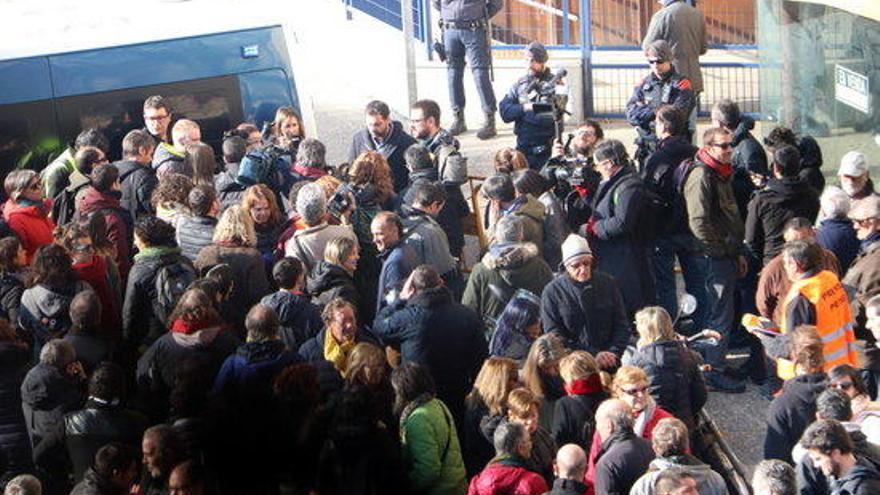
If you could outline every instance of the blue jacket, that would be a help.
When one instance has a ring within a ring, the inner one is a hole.
[[[824,248],[834,253],[840,264],[841,274],[845,274],[860,250],[860,242],[857,237],[851,220],[844,218],[830,218],[821,221],[816,233],[817,242]]]
[[[272,393],[272,384],[275,376],[285,367],[303,361],[297,353],[286,348],[284,342],[280,340],[271,340],[262,342],[248,342],[238,347],[235,353],[226,358],[214,381],[213,393],[230,399],[240,406],[252,405],[258,402],[268,400]]]
[[[551,113],[539,114],[532,111],[525,111],[522,101],[527,96],[538,77],[531,75],[526,75],[519,79],[511,88],[499,104],[499,112],[502,120],[507,123],[515,122],[514,133],[517,138],[517,148],[545,145],[549,146],[555,135],[554,122]],[[549,81],[553,76],[548,68],[539,77],[541,81]]]
[[[281,339],[288,348],[296,352],[302,344],[316,335],[324,326],[319,307],[312,303],[310,297],[304,294],[295,294],[286,290],[280,290],[263,298],[259,303],[274,310],[279,318]]]
[[[379,253],[378,257],[382,260],[382,267],[379,275],[376,312],[377,314],[387,305],[386,296],[391,292],[395,290],[399,292],[405,282],[406,279],[417,265],[417,256],[412,247],[402,242],[389,250]]]

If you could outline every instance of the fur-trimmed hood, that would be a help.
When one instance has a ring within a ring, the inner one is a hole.
[[[488,251],[481,260],[485,267],[489,269],[515,269],[522,266],[531,259],[539,255],[538,247],[528,241],[523,243],[511,243],[497,244],[490,247]]]

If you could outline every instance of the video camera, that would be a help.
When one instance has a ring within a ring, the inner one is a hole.
[[[568,97],[567,91],[565,86],[558,83],[567,76],[567,70],[563,68],[557,71],[550,80],[544,81],[540,79],[536,79],[524,94],[524,99],[523,103],[528,102],[532,103],[533,111],[539,114],[553,113],[554,120],[561,120],[563,115],[567,114],[565,107],[567,105]]]
[[[262,145],[261,149],[266,152],[278,157],[289,156],[292,162],[296,156],[297,150],[302,138],[298,137],[292,138],[286,147],[279,146],[273,136],[273,131],[276,124],[272,121],[265,121],[261,130]]]
[[[341,219],[346,212],[353,209],[355,205],[355,192],[353,188],[350,184],[344,182],[339,185],[334,193],[327,202],[326,207],[328,213],[337,219]]]

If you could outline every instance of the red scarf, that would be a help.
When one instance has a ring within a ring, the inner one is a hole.
[[[711,156],[708,152],[706,148],[700,148],[697,153],[696,158],[719,174],[723,180],[728,180],[731,176],[733,172],[733,167],[731,163],[725,164],[720,162]]]
[[[171,331],[174,333],[180,333],[190,335],[200,330],[211,327],[217,326],[218,322],[213,319],[186,321],[182,319],[177,319],[172,322]]]
[[[568,395],[585,395],[597,393],[603,391],[600,375],[596,373],[586,379],[578,380],[574,380],[573,382],[564,384],[564,389]]]

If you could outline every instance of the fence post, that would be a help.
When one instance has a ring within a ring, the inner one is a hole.
[[[427,60],[432,62],[433,58],[433,28],[431,18],[431,5],[429,0],[421,0],[422,23]]]
[[[415,60],[415,56],[413,44],[414,33],[413,0],[401,0],[400,4],[401,10],[401,19],[405,53],[405,62],[407,78],[407,97],[408,107],[412,105],[417,99],[417,90]]]
[[[563,45],[568,46],[570,45],[570,28],[569,24],[570,4],[570,0],[562,0],[562,29]]]
[[[585,119],[593,114],[593,106],[592,91],[593,87],[592,80],[592,66],[591,62],[592,48],[591,23],[591,9],[590,0],[580,0],[580,36],[581,52],[582,74],[582,106]]]

